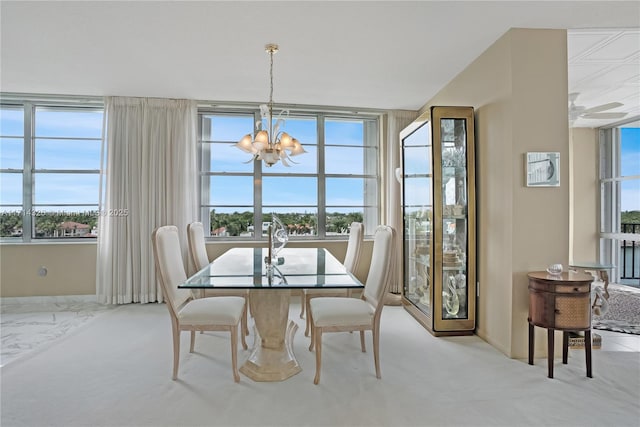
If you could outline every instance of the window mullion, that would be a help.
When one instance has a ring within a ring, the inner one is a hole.
[[[262,193],[262,162],[253,160],[253,167],[254,184],[253,188],[254,192],[253,194],[254,202],[253,201],[254,209],[254,239],[258,240],[262,239],[263,206]],[[254,124],[262,120],[262,118],[259,111],[254,111]],[[269,136],[273,139],[273,134]],[[253,132],[255,133],[255,128]]]
[[[317,114],[317,135],[318,139],[317,154],[318,152],[317,177],[318,206],[317,213],[317,224],[318,230],[317,234],[319,238],[326,238],[326,196],[325,163],[325,133],[324,129],[325,125],[325,114]]]
[[[23,241],[28,243],[32,240],[33,232],[33,164],[34,142],[33,132],[35,127],[33,122],[34,114],[34,105],[28,102],[23,105],[24,111],[24,125],[23,170],[23,204],[22,217]]]
[[[198,189],[200,196],[201,220],[205,230],[205,236],[208,237],[211,235],[211,215],[209,209],[203,209],[202,206],[210,204],[210,178],[202,173],[210,172],[211,144],[202,142],[203,140],[211,141],[211,136],[210,132],[211,126],[210,120],[201,114],[198,130],[199,134],[199,138],[200,150],[198,150],[198,160],[200,174],[198,176]]]

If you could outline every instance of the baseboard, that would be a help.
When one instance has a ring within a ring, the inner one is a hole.
[[[394,306],[398,306],[402,305],[402,296],[398,294],[388,293],[385,296],[384,303],[385,305]]]
[[[53,304],[58,303],[93,303],[97,302],[97,295],[62,295],[60,296],[41,296],[19,297],[0,297],[0,306],[2,306],[32,304],[45,304],[49,303]]]

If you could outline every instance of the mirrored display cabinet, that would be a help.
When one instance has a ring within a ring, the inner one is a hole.
[[[402,166],[403,264],[403,306],[434,335],[455,335],[472,334],[475,328],[476,306],[476,248],[474,111],[472,107],[439,107],[435,106],[423,114],[400,133]]]

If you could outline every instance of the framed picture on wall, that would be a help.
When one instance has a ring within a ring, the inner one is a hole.
[[[525,178],[527,187],[560,187],[560,172],[559,168],[560,160],[560,152],[527,152],[525,158],[525,168],[526,174]]]

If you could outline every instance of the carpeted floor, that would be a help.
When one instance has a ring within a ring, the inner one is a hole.
[[[601,316],[593,316],[592,321],[592,327],[595,329],[608,330],[631,334],[640,335],[640,292],[630,289],[624,289],[624,287],[609,288],[608,311]]]
[[[375,379],[370,337],[367,333],[367,353],[361,353],[358,334],[340,333],[328,334],[323,341],[322,379],[319,385],[313,385],[315,354],[308,351],[309,340],[299,332],[294,341],[295,353],[304,370],[286,381],[271,383],[254,382],[242,375],[240,383],[234,383],[231,374],[228,335],[219,333],[198,334],[195,352],[190,355],[188,333],[182,335],[179,380],[171,381],[172,350],[169,315],[165,306],[156,304],[131,304],[108,311],[62,338],[2,367],[0,424],[4,427],[39,426],[453,426],[637,426],[640,415],[640,352],[594,351],[593,362],[594,378],[586,378],[584,350],[570,350],[568,365],[556,359],[555,379],[547,379],[547,362],[541,357],[532,367],[523,360],[510,359],[476,336],[434,338],[401,307],[385,307],[382,314],[380,348],[382,379]],[[299,304],[292,304],[289,316],[301,326],[305,325],[299,317]],[[239,350],[239,360],[243,360],[250,352]]]

